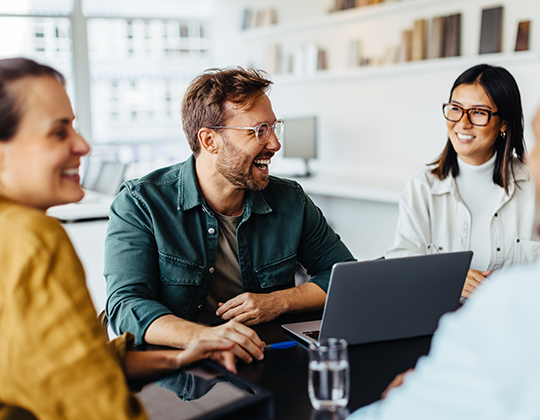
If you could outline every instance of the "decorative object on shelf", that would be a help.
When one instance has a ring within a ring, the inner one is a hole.
[[[264,68],[269,74],[278,74],[282,72],[283,68],[282,58],[281,45],[277,44],[267,45],[266,58],[266,62]]]
[[[461,54],[460,43],[461,45],[461,14],[455,14],[450,16],[445,17],[444,32],[444,42],[443,57],[451,57],[460,56]]]
[[[363,44],[361,40],[353,40],[349,42],[348,63],[348,67],[356,67],[362,65],[363,53]]]
[[[419,20],[415,21],[414,26],[412,33],[411,50],[410,57],[411,61],[416,61],[425,59],[425,38],[426,32],[425,30],[426,22],[423,18]]]
[[[327,68],[326,52],[313,42],[297,47],[294,52],[292,70],[295,76],[300,76],[313,75],[319,70],[323,70]]]
[[[434,59],[443,57],[444,40],[445,28],[445,17],[436,17],[432,19],[431,24],[430,35],[428,39],[426,51],[426,58],[430,59]]]
[[[263,10],[255,11],[251,9],[244,9],[242,17],[242,25],[241,27],[242,31],[259,27],[264,27],[274,25],[278,22],[276,9],[267,9]]]
[[[521,21],[518,25],[518,29],[516,41],[515,51],[529,51],[529,47],[530,21]]]
[[[479,54],[494,53],[502,52],[502,34],[503,12],[503,6],[487,9],[483,9],[482,14],[481,32]]]

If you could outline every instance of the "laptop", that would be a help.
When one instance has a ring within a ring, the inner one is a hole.
[[[281,325],[284,329],[309,344],[319,339],[333,337],[346,339],[350,345],[406,338],[433,334],[442,315],[459,307],[461,293],[472,258],[472,251],[372,261],[339,263],[334,265],[331,274],[327,297],[322,320]]]

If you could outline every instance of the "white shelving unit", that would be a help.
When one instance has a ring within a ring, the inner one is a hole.
[[[463,71],[477,64],[486,63],[504,66],[514,75],[521,89],[525,115],[525,138],[531,148],[532,132],[529,127],[530,121],[540,103],[540,30],[540,2],[535,0],[404,0],[327,14],[334,0],[221,0],[215,3],[217,19],[214,28],[215,38],[213,44],[214,66],[240,65],[264,68],[268,46],[280,45],[283,53],[290,56],[298,46],[313,42],[327,52],[328,69],[310,75],[274,74],[270,97],[277,118],[313,115],[319,117],[318,158],[309,165],[317,177],[300,182],[312,196],[357,258],[375,258],[391,245],[397,220],[397,202],[401,191],[407,180],[424,169],[426,164],[435,160],[447,141],[446,124],[441,112],[441,103],[448,101],[451,85]],[[403,30],[411,29],[416,20],[450,15],[461,12],[461,56],[457,57],[366,67],[348,68],[349,43],[353,40],[362,39],[366,57],[382,55],[387,47],[400,45]],[[503,54],[478,55],[482,9],[504,5]],[[279,23],[273,26],[241,31],[242,12],[246,8],[257,10],[276,8]],[[518,24],[521,20],[531,20],[530,51],[514,53]],[[286,161],[277,153],[270,168],[277,174],[298,172],[302,167],[293,168],[294,162]]]

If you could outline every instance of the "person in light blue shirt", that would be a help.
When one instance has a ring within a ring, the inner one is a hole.
[[[397,377],[386,392],[384,399],[358,410],[349,416],[349,420],[387,420],[394,419],[407,420],[488,419],[493,420],[540,419],[540,304],[540,267],[509,270],[497,274],[480,286],[478,292],[457,312],[443,317],[433,339],[430,354],[419,361],[415,370]],[[530,169],[536,181],[536,194],[540,199],[540,147],[536,146],[530,157]],[[534,121],[534,130],[538,142],[540,138],[540,109]]]

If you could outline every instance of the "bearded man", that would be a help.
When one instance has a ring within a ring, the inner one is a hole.
[[[272,320],[284,313],[323,309],[332,265],[338,262],[354,260],[351,254],[317,208],[296,182],[269,176],[270,160],[280,148],[279,140],[283,132],[284,122],[276,118],[267,94],[271,81],[255,69],[230,68],[209,70],[197,77],[187,89],[182,106],[183,128],[193,154],[187,161],[155,171],[139,179],[125,182],[111,208],[106,244],[105,271],[108,298],[106,310],[113,329],[118,334],[128,331],[135,335],[137,344],[145,343],[182,348],[202,339],[226,340],[234,342],[233,353],[246,362],[263,358],[264,344],[249,326]],[[307,283],[295,286],[296,262],[301,263],[311,277]]]

